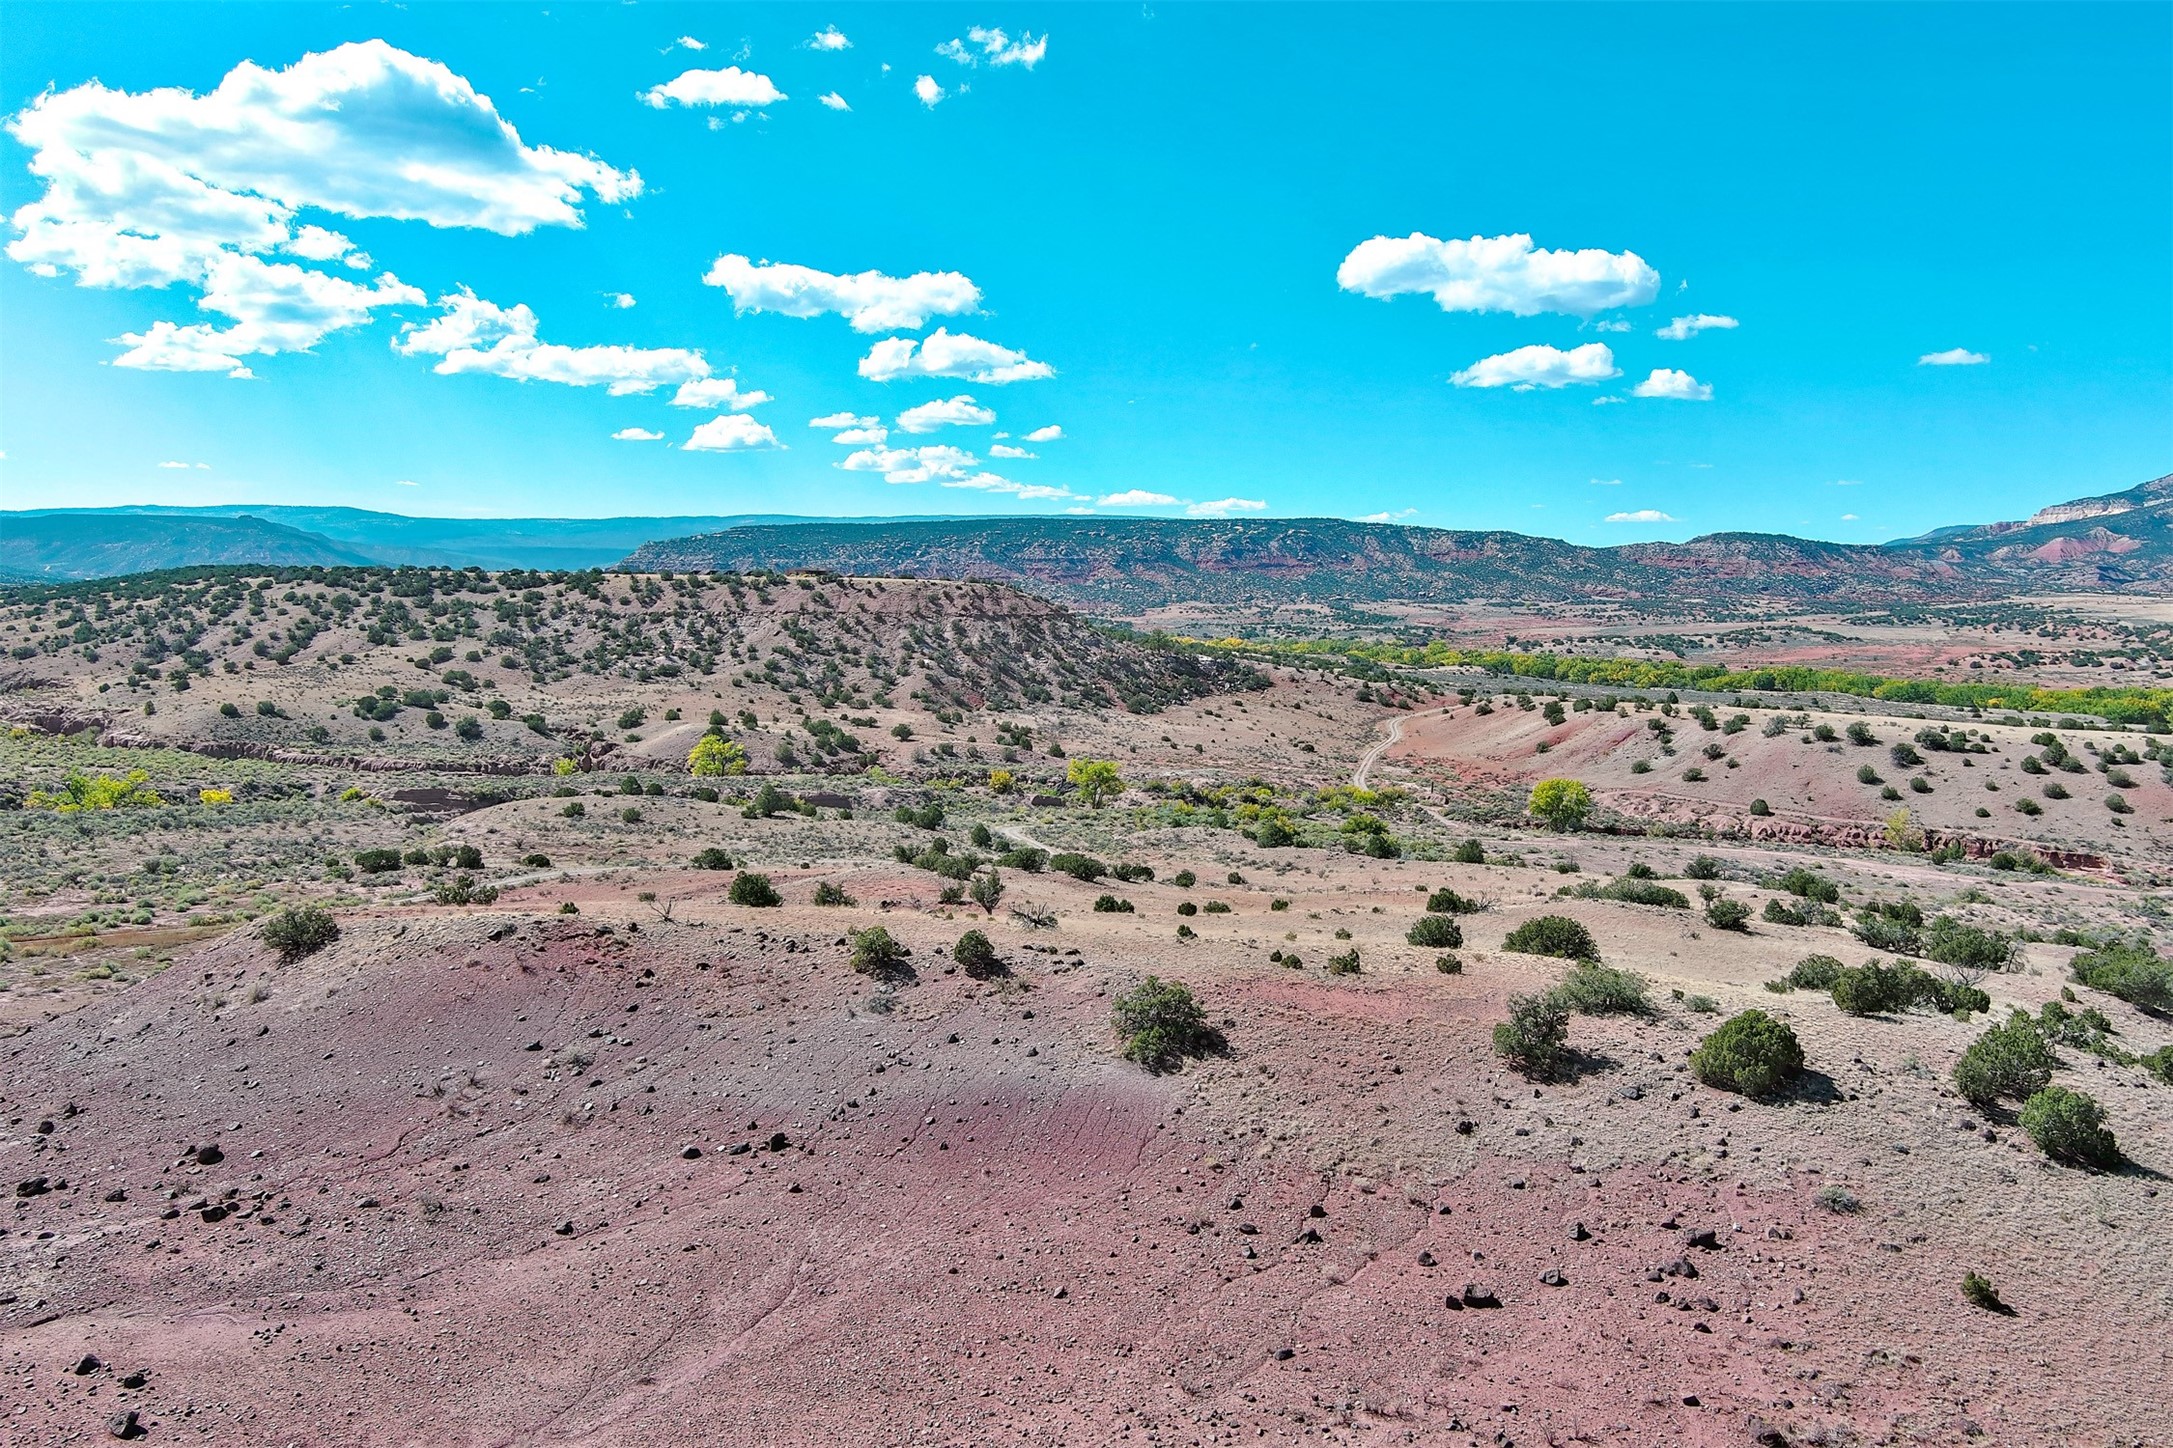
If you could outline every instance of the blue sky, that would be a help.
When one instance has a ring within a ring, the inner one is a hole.
[[[439,515],[1093,513],[1369,517],[1612,542],[1750,528],[1866,542],[2124,487],[2173,468],[2173,7],[2122,6],[1193,6],[9,5],[1,54],[0,491],[7,507],[222,502],[330,503]]]

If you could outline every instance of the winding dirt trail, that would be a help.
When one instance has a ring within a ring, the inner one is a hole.
[[[1374,767],[1387,751],[1402,740],[1406,718],[1416,719],[1441,715],[1451,712],[1446,708],[1431,710],[1408,716],[1399,715],[1389,718],[1387,734],[1362,757],[1352,775],[1352,787],[1362,789],[1368,787],[1367,782]]]

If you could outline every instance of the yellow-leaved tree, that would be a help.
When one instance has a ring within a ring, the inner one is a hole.
[[[690,752],[688,763],[690,774],[700,777],[742,776],[748,769],[748,760],[744,748],[736,742],[714,734],[702,737]]]

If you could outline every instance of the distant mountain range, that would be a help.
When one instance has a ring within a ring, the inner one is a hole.
[[[585,519],[452,519],[415,517],[350,508],[276,505],[223,505],[184,508],[146,505],[119,508],[35,510],[0,513],[0,578],[58,581],[211,563],[321,564],[332,563],[567,570],[611,566],[647,542],[744,526],[772,526],[811,521],[786,514]]]
[[[743,527],[644,545],[621,565],[632,570],[814,567],[844,572],[983,577],[1016,583],[1088,608],[1132,611],[1174,601],[1236,605],[1306,602],[1349,606],[1403,599],[1888,601],[1987,598],[2042,591],[2173,591],[2173,477],[2163,477],[2118,494],[2057,505],[2021,522],[1964,527],[1880,545],[1833,544],[1777,535],[1723,532],[1686,541],[1593,548],[1506,531],[1468,532],[1326,519],[1193,521],[1146,519],[1006,518],[897,524],[867,534],[820,523],[787,528]]]
[[[2054,591],[2173,592],[2173,475],[2114,494],[2062,503],[2015,522],[1958,526],[1884,544],[1851,546],[1769,534],[1719,533],[1686,541],[1595,548],[1505,531],[1459,531],[1328,519],[1182,520],[1137,518],[905,518],[830,520],[783,517],[458,520],[414,518],[352,509],[267,506],[176,509],[57,510],[0,514],[0,579],[54,581],[208,563],[478,565],[482,567],[680,569],[817,568],[846,573],[983,578],[1011,582],[1088,609],[1134,611],[1172,602],[1243,605],[1307,602],[1357,607],[1396,599],[1938,601]]]

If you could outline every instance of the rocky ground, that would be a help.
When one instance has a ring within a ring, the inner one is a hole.
[[[496,593],[248,589],[10,615],[32,656],[0,694],[0,795],[141,768],[158,804],[102,811],[0,809],[0,1444],[1443,1444],[2173,1444],[2173,1090],[2139,1067],[2066,1048],[2058,1078],[2101,1102],[2129,1164],[2103,1173],[2049,1163],[2012,1119],[1964,1104],[1949,1073],[1989,1021],[2077,994],[2131,1056],[2167,1046],[2173,1023],[2068,980],[2080,936],[2164,943],[2167,763],[2146,734],[1801,704],[1634,700],[1583,710],[1473,675],[1397,701],[1312,670],[1210,679],[1035,603],[934,584],[509,580]],[[1985,978],[1992,1014],[1847,1016],[1823,993],[1766,989],[1806,955],[1868,956],[1844,926],[1766,920],[1793,867],[1814,867],[1854,907],[1903,900],[2021,940],[2016,969]],[[1511,997],[1554,985],[1565,964],[1502,948],[1515,925],[1567,913],[1647,986],[1648,1010],[1571,1020],[1572,1069],[1528,1081],[1492,1049]],[[1686,1055],[1718,1020],[1756,1006],[1796,1030],[1810,1069],[1789,1094],[1760,1103],[1698,1084]],[[1160,1075],[1123,1057],[1111,1004],[1152,972],[1195,992],[1225,1048]],[[991,914],[951,899],[923,851],[1072,850],[1154,870],[1152,881],[1011,869]],[[1532,781],[1559,773],[1591,784],[1599,829],[1555,834],[1523,816]],[[147,636],[193,612],[204,657],[185,692],[137,667]],[[308,901],[333,909],[338,941],[288,964],[263,940],[272,913]],[[1471,897],[1453,973],[1406,935],[1439,886]],[[684,769],[715,708],[755,772],[696,781]],[[879,982],[850,968],[852,934],[880,925],[911,949],[909,973]],[[418,702],[372,725],[353,700],[408,683],[443,686],[446,729]],[[1636,866],[1685,895],[1680,909],[1590,897]],[[1128,787],[1091,809],[1064,782],[1075,758],[1115,763]],[[666,674],[654,613],[711,652],[714,673]],[[968,928],[985,930],[1007,968],[975,978],[950,955]],[[1748,931],[1715,929],[1694,900],[1700,882],[1753,910]],[[1891,748],[1937,722],[1968,744],[1901,764]],[[729,902],[744,871],[775,882],[776,907]],[[1989,1277],[2011,1313],[1969,1305],[1964,1273]],[[454,905],[463,846],[489,899]],[[1255,842],[1262,809],[1292,822],[1289,846]],[[2060,868],[1993,867],[2010,844]],[[747,807],[765,782],[788,796],[769,818]],[[1972,843],[1935,860],[1907,832]],[[1110,669],[1138,711],[1097,703]]]
[[[1535,1085],[1501,1068],[1486,1039],[1510,992],[1545,984],[1556,964],[1493,949],[1517,919],[1548,907],[1537,870],[1344,861],[1258,886],[1129,885],[1133,915],[1094,914],[1088,885],[1036,878],[1057,929],[986,922],[1013,973],[975,982],[943,954],[970,919],[901,903],[922,891],[911,871],[778,872],[783,908],[730,907],[712,877],[537,885],[488,910],[388,909],[350,917],[333,948],[287,967],[241,930],[116,998],[39,1026],[0,1047],[0,1099],[12,1200],[0,1367],[15,1442],[98,1442],[115,1426],[156,1441],[221,1443],[1988,1442],[2101,1444],[2166,1442],[2169,1221],[2161,1194],[2173,1095],[2130,1069],[2085,1070],[2137,1165],[2107,1176],[2047,1165],[2012,1127],[1973,1114],[1943,1083],[1971,1028],[1939,1016],[1857,1021],[1817,997],[1764,995],[1756,985],[1834,931],[1723,941],[1674,912],[1584,900],[1566,906],[1655,985],[1652,1016],[1578,1020],[1576,1079]],[[1667,998],[1670,987],[1783,1011],[1804,1037],[1815,1075],[1789,1100],[1758,1105],[1695,1085],[1681,1062],[1705,1021]],[[1156,1077],[1116,1056],[1108,1000],[1150,967],[1191,983],[1226,1032],[1229,1054]],[[1492,895],[1453,977],[1401,941],[1422,884]],[[912,946],[916,981],[882,992],[845,965],[844,932],[874,919]],[[1366,966],[1340,979],[1265,961],[1282,926],[1309,962],[1345,928]],[[1993,989],[2028,1006],[2057,993],[2056,949]],[[1965,1269],[1991,1276],[2016,1315],[1969,1310],[1956,1288]],[[1227,901],[1182,948],[1170,934],[1180,898]],[[818,873],[868,903],[827,911],[804,903]],[[2140,1046],[2167,1033],[2130,1010],[2117,1023]],[[1822,1210],[1822,1188],[1841,1188],[1860,1209]]]

